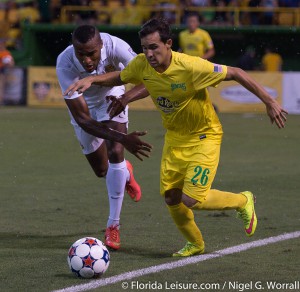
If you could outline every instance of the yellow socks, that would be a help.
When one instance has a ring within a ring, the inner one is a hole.
[[[238,210],[242,208],[246,205],[247,201],[247,200],[246,196],[240,193],[234,193],[221,191],[213,189],[211,189],[204,200],[195,204],[192,208],[193,209],[210,210],[226,210],[233,209]]]
[[[192,209],[211,210],[222,210],[233,209],[238,210],[244,208],[247,202],[247,197],[241,193],[237,193],[225,192],[217,190],[210,190],[205,198],[199,202],[198,202],[190,209],[182,203],[175,205],[166,205],[172,217],[174,222],[179,230],[188,242],[192,243],[199,246],[204,246],[203,238],[201,232],[196,224],[194,220],[194,215]]]
[[[202,235],[194,220],[194,215],[192,210],[191,210],[187,207],[181,202],[180,204],[176,205],[167,205],[167,206],[172,217],[174,222],[181,233],[182,233],[186,240],[194,244],[201,246],[203,246],[204,243]]]

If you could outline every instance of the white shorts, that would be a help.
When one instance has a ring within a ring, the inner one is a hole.
[[[86,155],[95,152],[100,146],[103,143],[104,139],[96,137],[87,133],[75,122],[73,118],[72,119],[71,124],[73,125],[77,138],[81,146],[83,154]],[[110,119],[107,110],[109,103],[106,103],[106,102],[99,106],[100,107],[95,107],[91,109],[89,109],[91,117],[95,120],[100,122],[101,121],[109,121]],[[127,125],[125,126],[128,127],[128,106],[127,106],[124,111],[119,115],[110,120]]]

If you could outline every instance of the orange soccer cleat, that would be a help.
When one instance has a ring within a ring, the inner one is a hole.
[[[138,202],[141,198],[142,194],[141,193],[141,189],[139,185],[134,178],[133,171],[133,167],[131,163],[127,160],[126,161],[127,168],[130,174],[130,178],[129,180],[126,184],[125,188],[128,194],[131,198],[133,200],[136,202]]]
[[[115,250],[118,250],[120,247],[121,246],[120,241],[120,233],[117,225],[112,225],[107,228],[106,227],[105,236],[105,244],[106,246]]]

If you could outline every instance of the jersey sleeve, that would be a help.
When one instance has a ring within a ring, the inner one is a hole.
[[[195,62],[192,63],[193,69],[192,68],[193,74],[193,83],[196,90],[200,90],[210,86],[215,87],[222,81],[224,80],[227,74],[227,66],[223,65],[215,64],[203,59],[195,57]]]
[[[79,76],[73,72],[69,70],[63,68],[57,67],[56,70],[57,75],[58,79],[62,92],[63,93],[70,85],[79,80]],[[79,94],[76,90],[71,97],[67,95],[63,96],[66,99],[74,99],[80,97],[78,96],[82,96],[82,93]]]
[[[140,55],[139,55],[133,59],[128,65],[128,66],[121,71],[120,76],[121,80],[125,83],[129,83],[138,84],[142,83],[142,71],[141,64]]]
[[[129,44],[122,40],[122,39],[115,37],[114,36],[115,44],[115,51],[114,55],[123,66],[126,67],[133,58],[137,55],[132,49]]]

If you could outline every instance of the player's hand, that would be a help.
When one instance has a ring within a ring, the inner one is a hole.
[[[274,100],[271,104],[266,105],[267,109],[267,113],[270,118],[272,124],[275,122],[279,129],[280,128],[284,128],[285,124],[286,120],[287,122],[287,117],[285,116],[289,113],[286,111]]]
[[[75,91],[79,92],[77,93],[82,93],[89,88],[92,84],[93,76],[89,76],[74,82],[76,83],[71,84],[63,94],[63,95],[67,95],[72,96]]]
[[[152,150],[152,145],[149,144],[141,140],[139,137],[142,136],[146,135],[147,133],[146,131],[138,132],[140,131],[136,131],[126,135],[125,134],[122,142],[121,142],[128,151],[134,155],[140,160],[143,161],[143,157],[147,157],[151,156],[149,155]]]
[[[122,96],[118,97],[114,96],[107,96],[106,99],[107,102],[111,102],[107,109],[107,113],[109,113],[110,119],[118,115],[125,110],[126,106],[127,106],[127,102],[126,98]]]

